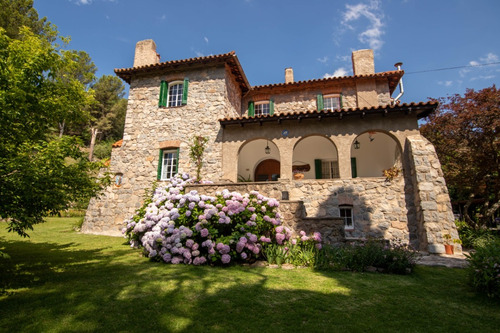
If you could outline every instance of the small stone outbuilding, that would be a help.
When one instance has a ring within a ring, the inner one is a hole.
[[[432,144],[418,133],[418,120],[435,111],[437,102],[424,102],[404,104],[392,98],[404,73],[401,69],[376,73],[372,50],[355,51],[352,55],[354,75],[295,82],[292,68],[285,69],[285,82],[251,87],[234,52],[204,57],[161,62],[153,40],[137,42],[134,67],[115,70],[116,74],[130,85],[128,104],[123,140],[113,148],[109,169],[116,181],[100,197],[91,200],[82,229],[86,233],[119,234],[125,219],[141,206],[145,190],[151,188],[154,181],[163,181],[178,173],[195,174],[195,167],[189,159],[189,147],[194,136],[199,135],[208,138],[201,178],[213,181],[213,185],[192,185],[192,189],[209,194],[225,188],[241,192],[255,190],[279,200],[284,223],[296,229],[319,230],[330,243],[369,238],[399,239],[421,250],[437,253],[444,253],[444,234],[458,239],[449,197],[440,164]]]

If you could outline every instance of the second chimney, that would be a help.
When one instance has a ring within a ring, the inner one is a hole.
[[[285,83],[294,83],[294,81],[293,68],[290,67],[285,69]]]
[[[157,54],[156,50],[156,46],[155,42],[151,39],[147,40],[144,40],[137,42],[135,50],[134,65],[132,66],[136,67],[154,64],[160,63],[160,58],[159,54]]]
[[[363,49],[365,50],[352,51],[352,57],[353,75],[360,75],[373,74],[375,73],[373,49]]]

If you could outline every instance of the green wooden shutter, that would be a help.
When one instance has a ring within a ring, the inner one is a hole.
[[[157,179],[160,180],[161,180],[162,167],[163,161],[163,151],[161,148],[159,151],[159,157],[157,173]]]
[[[274,100],[271,99],[269,102],[270,114],[271,115],[275,114],[274,113]]]
[[[250,117],[254,117],[255,114],[254,103],[253,101],[249,101],[248,104],[248,116]]]
[[[167,103],[168,89],[168,83],[165,81],[161,81],[160,87],[159,102],[159,107],[165,107]]]
[[[188,90],[189,79],[184,79],[183,86],[182,104],[182,105],[186,105],[187,104]]]
[[[316,179],[322,179],[322,160],[320,159],[316,159],[314,160],[315,164],[315,175]]]
[[[352,178],[357,178],[357,169],[356,158],[354,157],[352,158],[351,159],[351,168]]]
[[[317,111],[320,111],[324,109],[323,95],[322,94],[318,94],[317,97]]]
[[[339,99],[340,105],[341,110],[343,107],[343,96],[341,93]]]

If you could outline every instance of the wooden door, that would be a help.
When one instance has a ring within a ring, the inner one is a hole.
[[[258,164],[255,170],[254,181],[277,181],[280,176],[280,162],[276,160],[272,159],[268,159],[263,161]]]

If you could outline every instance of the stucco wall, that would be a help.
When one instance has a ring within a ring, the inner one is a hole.
[[[351,151],[352,143],[358,135],[367,131],[382,131],[390,135],[397,142],[399,149],[403,152],[406,137],[418,133],[418,125],[415,116],[391,115],[384,117],[380,115],[368,115],[364,118],[354,117],[344,117],[343,119],[333,118],[320,120],[286,121],[279,123],[266,123],[261,126],[257,124],[247,124],[242,129],[239,125],[225,127],[222,138],[223,179],[237,182],[238,158],[240,149],[245,142],[257,138],[263,138],[271,141],[278,147],[281,165],[281,179],[292,179],[293,150],[298,141],[307,136],[314,135],[321,135],[330,139],[337,149],[338,155],[340,179],[351,178]],[[288,133],[287,137],[282,134],[285,129]]]

